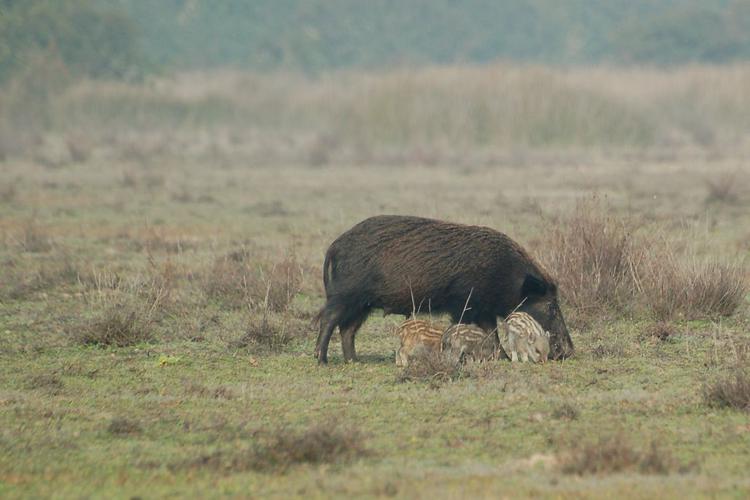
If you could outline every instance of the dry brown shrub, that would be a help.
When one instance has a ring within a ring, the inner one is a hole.
[[[640,274],[642,278],[639,283],[642,293],[643,304],[657,319],[667,320],[679,317],[687,319],[715,318],[732,315],[744,301],[748,288],[748,281],[743,267],[738,261],[726,262],[715,259],[701,259],[687,255],[678,256],[666,246],[660,247],[652,247],[649,259],[644,259],[641,264]]]
[[[107,426],[107,432],[116,436],[131,436],[141,434],[143,430],[141,424],[135,420],[123,417],[114,417]]]
[[[136,174],[133,170],[127,170],[123,172],[120,181],[121,187],[125,188],[129,188],[133,189],[138,187],[138,178]]]
[[[40,373],[29,378],[27,384],[27,388],[37,390],[43,390],[50,394],[55,395],[60,393],[64,388],[64,384],[62,379],[54,373]]]
[[[238,339],[230,343],[231,347],[238,348],[250,348],[256,350],[275,352],[280,352],[293,341],[304,337],[307,329],[307,325],[286,315],[280,315],[267,310],[260,313],[250,313],[248,320],[248,324],[243,335]]]
[[[407,382],[412,381],[427,382],[432,386],[436,387],[443,383],[459,379],[465,374],[461,364],[440,352],[424,349],[415,351],[410,357],[408,365],[401,371],[397,377],[398,382]]]
[[[555,407],[552,413],[552,417],[558,420],[578,420],[580,412],[578,408],[573,404],[569,402],[564,402]]]
[[[658,321],[653,323],[646,328],[644,337],[661,341],[666,341],[676,336],[679,332],[676,326],[669,322],[663,321]]]
[[[183,383],[185,393],[201,398],[218,399],[224,399],[229,400],[233,399],[237,396],[230,387],[222,385],[213,387],[209,387],[201,383],[194,380],[184,380]]]
[[[285,473],[293,466],[301,464],[338,464],[350,462],[358,458],[367,456],[371,452],[364,446],[364,436],[357,429],[338,427],[314,426],[302,431],[293,431],[284,427],[268,432],[263,432],[252,447],[238,452],[227,452],[219,451],[193,459],[174,464],[170,468],[174,470],[204,468],[232,473],[243,472],[250,470],[273,473]]]
[[[260,444],[253,449],[250,458],[253,470],[275,471],[279,470],[283,471],[296,464],[309,463],[314,464],[325,463],[348,462],[368,454],[367,450],[364,445],[364,438],[358,430],[333,427],[314,426],[301,432],[293,432],[282,428],[272,433],[266,438],[264,443]]]
[[[676,463],[669,453],[663,450],[656,441],[652,441],[647,450],[638,450],[632,446],[624,432],[620,432],[609,436],[603,437],[596,441],[583,442],[573,446],[568,452],[563,454],[560,461],[560,467],[563,473],[568,474],[585,475],[594,474],[598,475],[609,474],[631,471],[646,474],[667,474],[676,468]]]
[[[76,163],[83,163],[87,162],[91,155],[93,147],[89,139],[81,135],[71,135],[66,137],[65,141],[70,157]]]
[[[635,255],[634,236],[634,227],[631,221],[613,216],[608,205],[596,197],[579,202],[574,211],[569,217],[556,220],[550,230],[548,241],[542,245],[545,264],[554,271],[565,301],[580,313],[597,312],[609,307],[620,307],[629,300],[633,293]]]
[[[709,406],[720,408],[731,408],[739,410],[750,411],[750,370],[743,364],[738,364],[727,374],[720,377],[704,387],[704,399]]]
[[[25,258],[10,258],[5,260],[0,268],[0,298],[12,300],[23,300],[37,293],[52,289],[58,286],[76,284],[80,275],[79,264],[66,253],[62,253],[41,261]]]
[[[148,273],[145,278],[135,284],[134,289],[136,296],[152,306],[154,313],[160,312],[170,307],[175,306],[175,292],[177,288],[178,275],[179,273],[177,266],[169,259],[162,262],[158,262],[150,255],[148,261],[149,264]]]
[[[52,249],[52,239],[46,228],[40,225],[34,218],[26,220],[21,229],[21,233],[18,242],[25,252],[38,253],[47,252]]]
[[[17,182],[8,182],[0,187],[0,203],[6,204],[10,204],[14,202],[17,198],[18,194]]]
[[[736,173],[725,172],[712,176],[706,180],[707,195],[705,200],[707,204],[714,203],[733,204],[739,201],[738,185]]]
[[[97,316],[82,327],[76,334],[76,339],[80,344],[87,345],[124,347],[146,342],[153,340],[152,321],[145,306],[131,304],[113,303]]]
[[[210,298],[218,301],[222,304],[232,308],[240,308],[248,306],[255,310],[269,310],[275,312],[285,311],[301,288],[303,277],[303,269],[292,253],[279,262],[256,261],[245,251],[239,251],[216,259],[212,267],[205,276],[203,282],[203,291]]]
[[[553,272],[559,283],[563,301],[573,309],[571,318],[583,323],[608,311],[647,312],[661,321],[681,317],[690,319],[711,318],[732,315],[744,301],[749,285],[743,265],[738,261],[698,258],[688,249],[681,247],[676,240],[666,238],[656,230],[636,233],[634,222],[626,217],[616,217],[608,206],[595,196],[579,203],[571,215],[557,219],[550,229],[547,241],[540,243],[542,260]]]
[[[607,341],[598,343],[595,347],[592,348],[591,352],[594,359],[621,358],[625,356],[626,352],[626,348],[622,340],[618,338],[614,338]]]

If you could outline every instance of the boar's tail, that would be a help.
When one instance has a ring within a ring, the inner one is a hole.
[[[330,284],[333,280],[334,260],[334,252],[330,247],[325,256],[323,268],[323,278],[324,288],[326,292],[326,298],[328,302],[330,295]],[[313,326],[318,326],[326,309],[327,303],[320,310],[313,319],[312,322]]]
[[[334,252],[332,248],[329,248],[325,256],[323,270],[323,278],[324,286],[327,296],[329,293],[329,284],[334,278],[333,274],[334,270]]]

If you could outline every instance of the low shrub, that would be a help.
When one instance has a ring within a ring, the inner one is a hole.
[[[633,447],[623,432],[620,432],[594,441],[586,442],[573,446],[568,452],[563,454],[560,461],[561,471],[566,474],[585,475],[599,475],[626,472],[639,472],[643,474],[667,474],[676,468],[676,464],[671,455],[665,451],[653,440],[647,450],[639,450]]]
[[[314,426],[302,431],[293,431],[283,427],[271,431],[260,433],[254,445],[246,449],[227,451],[222,450],[171,465],[170,469],[174,470],[204,468],[232,473],[245,472],[250,470],[273,473],[285,473],[293,466],[303,464],[331,464],[346,463],[368,455],[370,451],[365,447],[363,435],[355,429],[334,426]]]
[[[554,271],[566,304],[576,309],[580,313],[597,313],[606,308],[617,308],[630,300],[634,291],[634,270],[637,248],[634,233],[634,224],[630,220],[613,216],[610,212],[609,206],[597,197],[579,202],[571,215],[554,221],[549,230],[547,241],[540,244],[546,265]]]
[[[267,310],[257,314],[250,314],[247,321],[247,326],[243,335],[238,339],[229,344],[235,348],[250,348],[264,351],[279,352],[296,339],[304,337],[309,326],[303,322],[295,319],[286,314],[278,314]]]
[[[286,310],[302,286],[303,269],[292,255],[273,263],[255,260],[245,249],[217,259],[205,276],[203,282],[203,291],[209,297],[231,308],[249,307],[253,309],[267,309],[277,313]]]
[[[122,417],[114,417],[107,426],[107,432],[116,436],[132,436],[142,433],[142,426],[138,421]]]
[[[686,249],[676,241],[664,238],[657,230],[636,232],[636,224],[631,218],[613,215],[612,209],[598,198],[594,197],[580,202],[570,216],[555,219],[547,232],[548,236],[536,245],[541,248],[542,262],[555,274],[560,286],[560,293],[566,306],[572,308],[571,318],[577,323],[586,324],[589,319],[609,311],[647,314],[658,320],[668,320],[678,317],[689,319],[704,319],[731,315],[741,306],[750,286],[742,263],[738,261],[698,258],[690,247]]]
[[[564,402],[555,407],[552,413],[552,417],[558,420],[577,420],[580,413],[578,408],[573,404],[568,402]]]
[[[743,365],[738,364],[730,373],[720,377],[704,387],[704,399],[709,406],[720,408],[731,408],[750,412],[750,370]]]
[[[417,350],[410,356],[408,365],[398,374],[397,381],[402,382],[415,381],[428,382],[435,387],[445,382],[456,380],[463,376],[463,369],[461,364],[442,353],[428,350]]]
[[[152,310],[148,305],[136,302],[114,303],[110,304],[96,317],[84,324],[76,334],[77,342],[84,345],[126,347],[153,340],[153,331]]]

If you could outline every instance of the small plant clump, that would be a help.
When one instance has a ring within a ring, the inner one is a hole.
[[[286,314],[275,314],[265,310],[260,314],[249,314],[244,334],[238,339],[231,342],[231,347],[243,349],[247,348],[276,353],[281,351],[295,340],[301,338],[305,335],[307,328]]]
[[[138,421],[123,417],[114,417],[107,426],[107,431],[111,434],[117,436],[130,436],[142,433],[142,426]]]
[[[363,436],[358,430],[321,426],[315,426],[300,432],[295,432],[284,429],[279,429],[267,436],[265,442],[254,447],[249,455],[253,470],[270,471],[279,470],[283,471],[296,464],[308,463],[312,464],[346,462],[367,455]]]
[[[63,381],[59,376],[54,373],[41,373],[35,375],[28,379],[27,386],[29,389],[36,390],[43,390],[53,395],[61,393],[65,386]]]
[[[552,413],[552,417],[558,420],[578,420],[580,412],[578,408],[574,404],[567,402],[565,402],[555,407]]]
[[[560,462],[560,467],[563,473],[579,475],[597,475],[610,474],[631,471],[646,474],[666,474],[675,469],[676,465],[671,455],[662,449],[656,442],[652,441],[647,450],[638,450],[631,445],[625,434],[621,432],[610,436],[603,437],[596,441],[576,445],[563,456]]]
[[[85,324],[77,334],[77,339],[80,344],[98,346],[125,347],[153,341],[152,320],[145,305],[140,309],[138,305],[130,304],[113,304],[108,307],[97,317]]]
[[[328,464],[347,463],[370,454],[369,450],[365,447],[363,434],[356,429],[336,427],[314,426],[302,431],[293,431],[283,427],[270,431],[261,433],[258,440],[253,446],[239,451],[227,451],[221,450],[192,459],[171,465],[172,470],[203,468],[222,471],[230,473],[245,472],[250,470],[269,473],[285,473],[293,466],[303,464]]]
[[[659,321],[648,326],[645,331],[645,337],[648,338],[663,342],[674,338],[679,332],[677,328],[671,322]]]
[[[704,389],[704,398],[709,406],[720,408],[731,408],[750,412],[750,370],[744,366],[738,365],[728,374],[707,385]]]
[[[206,274],[203,281],[203,290],[206,296],[219,302],[227,307],[236,309],[248,306],[254,309],[282,312],[286,310],[302,287],[303,269],[293,256],[289,256],[278,262],[272,263],[255,260],[248,250],[244,249],[216,259],[212,267]]]
[[[465,374],[461,364],[442,353],[428,350],[418,350],[409,358],[409,363],[401,372],[396,379],[400,382],[418,381],[427,382],[436,387],[443,383],[459,379]]]
[[[570,215],[555,220],[548,232],[549,236],[541,246],[544,250],[543,260],[550,269],[554,269],[564,300],[574,313],[571,317],[583,323],[608,311],[620,312],[645,313],[663,321],[679,317],[690,319],[713,318],[732,315],[742,304],[750,285],[742,263],[737,260],[699,259],[689,252],[674,252],[677,241],[652,233],[645,235],[637,231],[636,221],[626,216],[617,216],[607,204],[595,197],[582,200]]]

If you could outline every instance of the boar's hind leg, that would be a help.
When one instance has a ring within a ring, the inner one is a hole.
[[[357,359],[355,348],[355,335],[358,330],[367,317],[367,313],[366,312],[359,316],[352,318],[344,324],[340,326],[340,331],[343,354],[345,361],[356,361]]]
[[[334,330],[339,323],[342,309],[337,307],[326,304],[326,305],[320,316],[320,329],[316,344],[315,356],[318,360],[319,364],[327,364],[327,355],[329,342]]]

